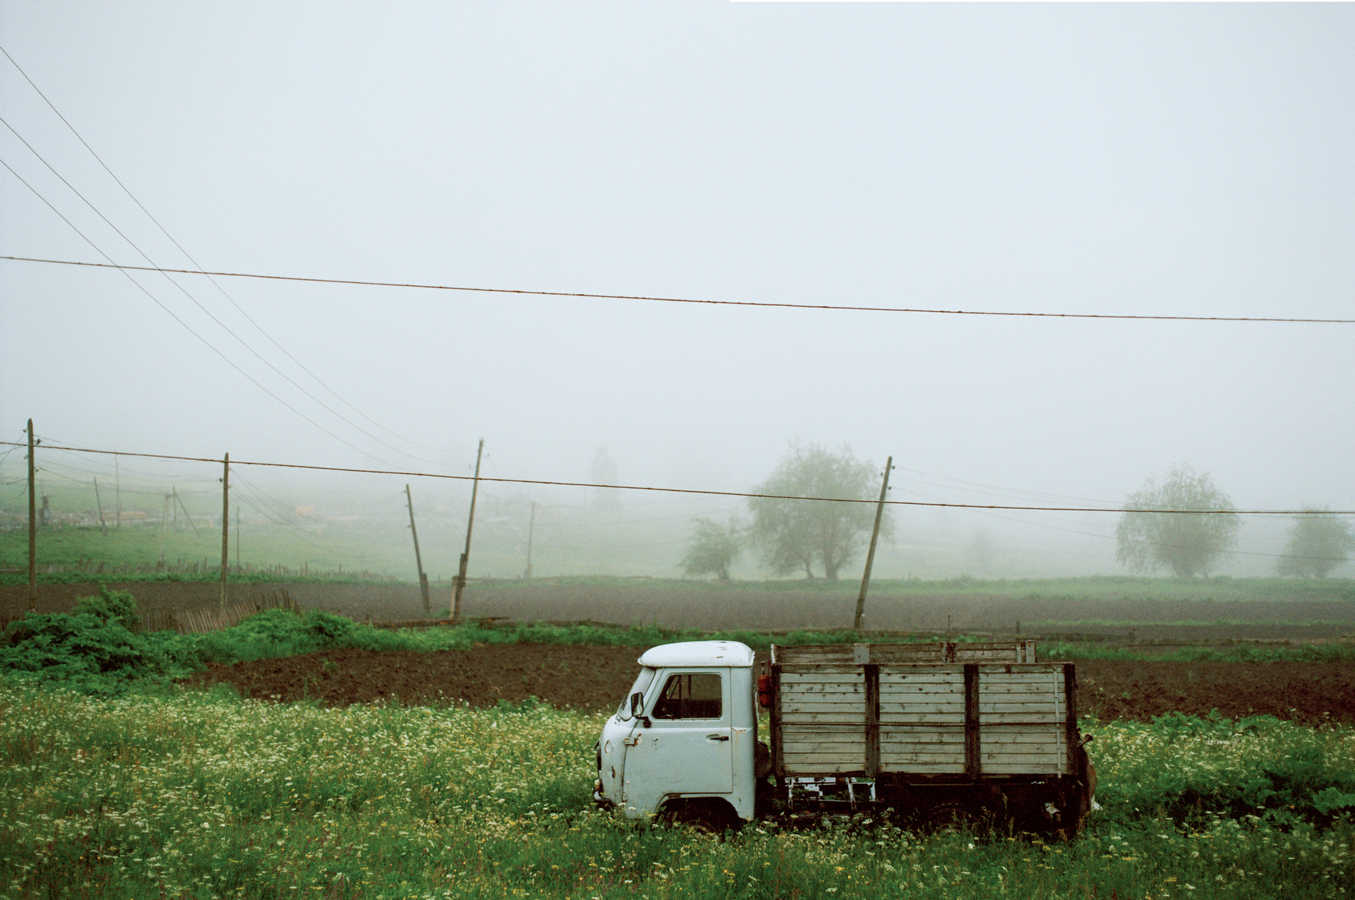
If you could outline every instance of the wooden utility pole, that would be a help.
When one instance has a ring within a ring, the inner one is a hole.
[[[526,568],[524,574],[524,580],[530,580],[532,576],[532,560],[535,514],[537,506],[536,502],[532,500],[529,519],[529,532],[527,548]]]
[[[892,455],[887,458],[884,471],[881,490],[875,514],[873,528],[862,580],[855,611],[853,629],[857,631],[861,630],[864,609],[882,517],[889,481],[890,472],[892,468]]]
[[[428,579],[423,569],[412,503],[412,496],[408,482],[405,487],[411,530],[416,558],[416,563],[425,618],[431,616],[431,600]]]
[[[169,516],[171,495],[167,492],[163,497],[161,540],[160,546],[159,567],[163,569],[165,562],[166,541],[169,525]]]
[[[466,581],[474,517],[484,440],[481,438],[478,445],[477,454],[464,550],[460,557],[458,573],[455,583],[452,610],[452,618],[454,622],[460,622],[461,603]]]
[[[32,418],[27,421],[27,453],[28,521],[29,530],[28,553],[28,607],[30,611],[36,611],[37,592],[36,583],[36,530],[35,457],[35,445]]]
[[[227,577],[229,562],[229,453],[225,453],[223,461],[223,498],[220,589],[219,594],[219,610],[224,613],[227,599]]]
[[[178,505],[178,509],[182,511],[191,527],[195,536],[199,533],[194,522],[192,517],[188,512],[181,498],[177,493],[177,489],[172,485],[172,493],[174,498]]]
[[[121,520],[120,487],[120,476],[119,457],[114,456],[115,470],[115,528],[120,528]]]
[[[97,477],[94,477],[93,482],[96,498],[96,503],[98,510],[99,518],[102,532],[106,534],[107,528],[102,507]]]

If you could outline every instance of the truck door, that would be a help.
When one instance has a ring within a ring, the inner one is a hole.
[[[733,761],[728,670],[668,670],[663,673],[662,684],[647,705],[648,726],[637,720],[626,759],[624,775],[627,802],[657,802],[664,794],[728,794],[732,789],[732,765]]]

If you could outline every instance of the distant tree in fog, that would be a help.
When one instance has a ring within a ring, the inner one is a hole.
[[[1172,469],[1162,481],[1150,478],[1142,489],[1129,496],[1124,505],[1131,511],[1122,514],[1117,530],[1117,560],[1137,572],[1165,567],[1181,578],[1205,575],[1216,559],[1234,544],[1240,523],[1229,497],[1215,485],[1210,476],[1183,465]],[[1223,513],[1201,514],[1140,512],[1151,509],[1200,509],[1229,510]]]
[[[807,578],[814,578],[813,567],[818,564],[828,580],[837,580],[840,568],[864,547],[873,524],[874,503],[858,503],[750,498],[749,504],[754,518],[749,534],[762,549],[765,564],[777,575],[802,570]],[[754,489],[755,493],[849,499],[865,499],[877,492],[874,484],[877,474],[873,465],[856,459],[848,449],[836,454],[817,446],[792,448],[768,479]],[[887,513],[882,523],[882,534],[892,533]]]
[[[686,554],[681,563],[682,570],[689,576],[713,575],[722,581],[730,581],[729,569],[741,551],[741,529],[736,521],[732,520],[725,526],[705,517],[700,517],[694,520],[694,528]]]
[[[618,466],[605,447],[599,447],[596,451],[590,466],[590,480],[596,484],[618,484]],[[595,508],[607,511],[619,511],[622,491],[606,488],[592,488],[592,504]]]
[[[1355,547],[1355,537],[1348,523],[1335,516],[1325,515],[1308,515],[1295,519],[1284,555],[1276,564],[1279,575],[1322,578],[1348,559],[1350,550]],[[1309,512],[1318,513],[1324,510],[1314,509]]]

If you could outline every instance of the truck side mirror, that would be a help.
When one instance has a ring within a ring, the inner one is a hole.
[[[632,717],[637,719],[642,726],[646,728],[652,727],[652,722],[644,713],[643,695],[639,692],[634,692],[630,698],[630,709]]]

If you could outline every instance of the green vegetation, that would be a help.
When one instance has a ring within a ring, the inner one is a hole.
[[[1347,522],[1332,515],[1305,515],[1295,520],[1283,557],[1277,563],[1277,572],[1282,575],[1323,578],[1349,558],[1351,550],[1355,548],[1355,534]]]
[[[19,681],[60,684],[91,694],[118,695],[139,683],[163,685],[203,667],[205,663],[277,658],[341,647],[381,650],[435,651],[465,649],[477,644],[543,643],[642,647],[675,641],[715,638],[740,641],[763,651],[773,643],[785,645],[848,643],[862,638],[851,630],[768,632],[745,630],[706,631],[650,625],[628,627],[587,623],[569,624],[468,622],[460,625],[413,629],[382,629],[319,610],[300,612],[274,608],[251,616],[235,626],[205,634],[135,631],[139,619],[132,594],[104,589],[100,596],[80,599],[71,613],[31,613],[11,623],[0,638],[0,671]],[[1126,659],[1355,662],[1355,644],[1180,647],[1151,649],[1053,641],[1040,644],[1045,659]],[[869,640],[902,642],[938,640],[939,634],[875,635]],[[955,640],[985,639],[960,635]]]
[[[72,527],[43,529],[39,536],[37,561],[40,583],[66,583],[92,581],[217,581],[220,574],[220,532],[163,531],[156,526],[130,526],[105,532],[98,528]],[[279,528],[258,539],[268,552],[250,554],[257,564],[231,570],[231,582],[391,580],[383,571],[382,561],[355,535],[330,542],[323,553],[311,542],[303,542],[292,530]],[[27,584],[27,532],[0,529],[0,584]]]
[[[875,508],[862,503],[816,503],[755,497],[748,500],[753,518],[748,535],[763,550],[763,560],[769,570],[779,574],[801,572],[811,578],[816,564],[830,583],[838,580],[839,570],[863,549],[861,538],[871,532]],[[753,489],[755,493],[776,496],[805,496],[823,498],[859,498],[871,495],[876,472],[872,464],[856,459],[847,448],[837,454],[817,445],[793,447],[767,479]],[[893,530],[889,516],[882,521],[882,532],[887,535]]]
[[[1172,716],[1150,723],[1086,723],[1100,775],[1099,803],[1085,837],[1067,844],[955,831],[917,834],[864,818],[796,828],[762,821],[724,839],[681,828],[635,826],[589,806],[598,718],[537,705],[489,710],[368,706],[333,709],[238,700],[223,693],[98,699],[12,684],[0,683],[0,894],[135,897],[309,894],[340,896],[753,896],[1176,896],[1259,897],[1330,896],[1355,890],[1355,728],[1310,729],[1264,718],[1235,722]]]
[[[689,576],[713,575],[723,582],[730,582],[730,567],[741,551],[742,529],[736,520],[731,519],[726,525],[704,517],[694,519],[693,530],[686,553],[680,565],[684,573]]]
[[[1235,543],[1240,521],[1228,496],[1214,484],[1209,475],[1183,465],[1171,470],[1162,481],[1150,478],[1144,487],[1125,500],[1125,507],[1132,511],[1122,514],[1116,533],[1118,560],[1132,570],[1141,572],[1164,567],[1178,577],[1189,577],[1207,574],[1220,555]],[[1159,509],[1224,510],[1228,511],[1200,515],[1150,512]]]

